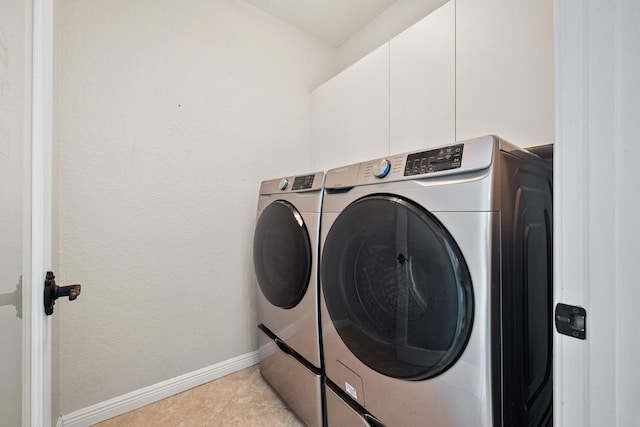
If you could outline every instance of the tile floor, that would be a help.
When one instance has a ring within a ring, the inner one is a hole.
[[[94,425],[94,427],[145,427],[149,426],[160,427],[210,427],[227,426],[304,427],[303,423],[287,406],[261,376],[258,364],[251,367],[144,407]]]

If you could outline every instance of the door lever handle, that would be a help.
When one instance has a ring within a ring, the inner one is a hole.
[[[68,297],[70,301],[76,300],[81,291],[81,285],[77,284],[66,286],[57,286],[53,272],[47,272],[45,281],[44,298],[44,303],[45,313],[49,315],[53,314],[53,307],[57,299],[61,297]]]
[[[69,300],[72,301],[76,299],[80,293],[81,289],[81,285],[77,284],[67,286],[57,287],[56,294],[57,292],[56,298],[64,297],[68,296]]]

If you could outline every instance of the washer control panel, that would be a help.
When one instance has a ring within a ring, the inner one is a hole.
[[[440,148],[407,155],[404,171],[404,176],[410,176],[441,171],[446,170],[460,168],[462,163],[462,157],[464,144],[457,144],[457,145]]]
[[[425,149],[417,151],[388,156],[329,170],[326,175],[325,188],[334,189],[387,182],[439,178],[444,176],[457,175],[489,168],[492,164],[494,152],[503,148],[509,150],[516,149],[493,135],[489,135],[449,145]]]

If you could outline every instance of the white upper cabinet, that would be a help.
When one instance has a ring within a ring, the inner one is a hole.
[[[450,0],[414,25],[311,93],[311,160],[316,170],[327,169],[387,155],[437,146],[489,134],[496,134],[522,147],[548,144],[554,142],[553,0]]]
[[[327,170],[345,164],[346,140],[346,108],[345,95],[347,88],[347,83],[344,75],[340,74],[319,87],[311,93],[310,102],[311,162],[313,171]]]
[[[447,144],[455,142],[455,3],[451,0],[390,41],[390,153],[398,153]]]
[[[370,159],[388,154],[389,146],[389,44],[387,43],[374,51],[311,93],[311,161],[315,170],[324,170]]]
[[[370,158],[383,156],[389,154],[389,44],[386,43],[343,72],[347,85],[345,93],[346,113],[346,146],[345,159],[347,164],[368,160]]]
[[[496,134],[517,145],[524,147],[552,143],[554,139],[554,125],[553,0],[530,0],[524,1],[502,0],[456,0],[456,139],[462,140],[486,134]]]

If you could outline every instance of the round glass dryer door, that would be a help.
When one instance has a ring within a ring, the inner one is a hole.
[[[258,219],[254,236],[253,249],[255,271],[259,285],[264,295],[271,304],[283,308],[291,308],[297,305],[303,297],[309,282],[311,271],[312,254],[310,241],[307,229],[300,213],[289,202],[278,200],[267,206]]]
[[[340,214],[330,229],[323,247],[321,270],[322,290],[332,323],[343,341],[353,354],[369,367],[384,375],[396,378],[415,380],[430,378],[448,369],[462,353],[470,335],[473,316],[473,296],[470,275],[460,250],[451,235],[434,216],[415,203],[397,196],[387,195],[371,195],[355,201]]]

